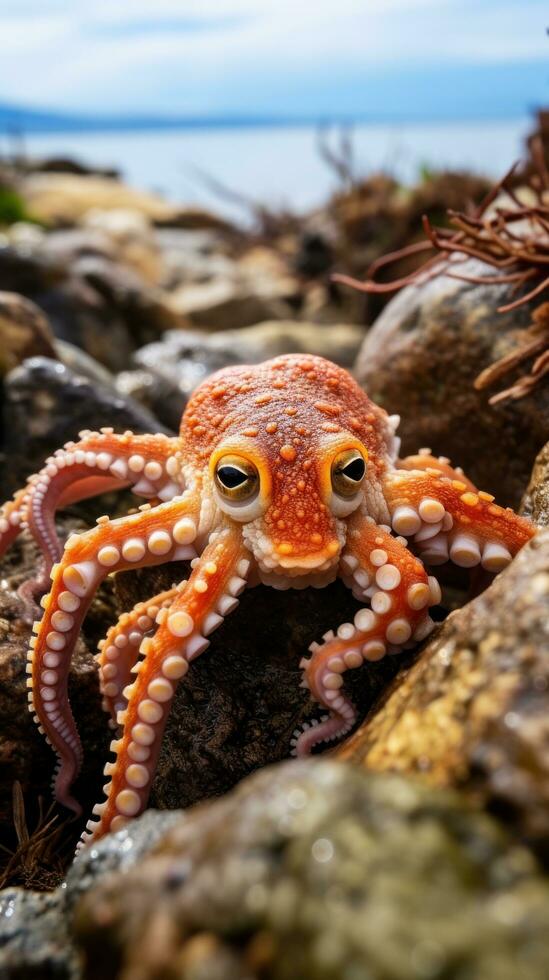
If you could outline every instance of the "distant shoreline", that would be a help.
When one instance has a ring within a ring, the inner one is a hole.
[[[378,126],[408,126],[421,125],[502,123],[515,121],[520,118],[514,114],[466,116],[456,115],[449,118],[435,115],[423,116],[372,116],[337,117],[327,116],[281,117],[245,116],[186,117],[120,116],[113,117],[95,116],[76,116],[0,105],[0,133],[3,137],[48,135],[128,133],[178,131],[235,130],[240,129],[313,128],[348,127],[369,125]]]

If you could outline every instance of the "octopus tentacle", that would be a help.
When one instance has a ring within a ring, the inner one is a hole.
[[[206,637],[222,623],[223,619],[238,603],[237,595],[245,588],[250,562],[240,529],[234,526],[228,526],[213,532],[202,555],[196,563],[188,583],[167,609],[161,609],[156,616],[157,630],[153,638],[144,638],[139,651],[145,658],[134,666],[135,681],[124,690],[129,702],[127,708],[118,714],[118,722],[124,725],[122,737],[110,744],[116,760],[105,767],[105,775],[111,778],[104,788],[107,800],[95,806],[93,812],[100,820],[89,822],[81,843],[87,843],[121,827],[128,817],[134,817],[145,809],[155,769],[164,729],[178,681],[186,674],[189,662],[197,657],[210,644]]]
[[[352,623],[341,624],[335,635],[332,631],[324,635],[322,644],[312,644],[312,658],[302,660],[304,680],[314,699],[331,710],[328,719],[302,733],[297,741],[297,755],[307,755],[316,743],[333,739],[348,732],[354,723],[356,712],[350,700],[341,691],[344,671],[362,666],[364,661],[377,661],[387,653],[397,653],[404,647],[427,636],[434,625],[428,614],[428,607],[440,601],[440,590],[435,579],[428,576],[421,562],[410,553],[402,539],[393,537],[388,527],[375,524],[372,518],[359,515],[351,519],[346,549],[341,560],[341,577],[362,598],[370,601],[370,608],[359,609]]]
[[[116,624],[109,629],[105,638],[99,642],[99,652],[95,658],[99,667],[99,680],[103,709],[111,714],[110,726],[116,728],[117,713],[126,706],[126,699],[123,693],[124,689],[131,679],[131,671],[138,658],[140,645],[145,636],[153,629],[159,610],[168,608],[181,590],[180,585],[163,592],[145,602],[138,602],[129,613],[122,613]]]
[[[116,434],[108,427],[98,432],[81,431],[79,442],[70,442],[48,459],[41,471],[30,479],[26,492],[28,496],[26,517],[29,530],[39,546],[44,558],[43,572],[33,587],[35,591],[47,589],[50,566],[59,559],[62,550],[55,525],[55,509],[107,491],[130,486],[137,495],[168,500],[181,492],[182,488],[176,456],[178,440],[160,434],[154,435]]]
[[[175,500],[152,509],[148,505],[139,513],[110,522],[105,517],[96,528],[81,535],[72,535],[67,542],[62,560],[51,569],[52,587],[41,603],[45,611],[41,622],[34,623],[30,646],[28,671],[29,707],[44,734],[59,757],[60,766],[56,774],[54,789],[56,798],[66,806],[79,812],[79,807],[69,794],[69,788],[80,768],[82,753],[80,741],[68,700],[67,682],[71,656],[85,614],[100,581],[111,572],[195,556],[193,544],[197,535],[197,524],[200,507],[197,492],[189,490]]]
[[[25,487],[17,492],[12,499],[6,502],[0,509],[0,558],[6,552],[26,524],[27,505],[29,492],[29,488]]]
[[[419,450],[417,454],[411,455],[397,460],[396,465],[398,469],[411,470],[432,470],[450,478],[465,483],[467,489],[476,492],[477,488],[472,482],[464,473],[461,467],[453,467],[447,457],[441,456],[437,457],[433,456],[429,448],[424,448]]]
[[[397,471],[387,475],[384,485],[384,494],[391,513],[392,526],[396,533],[405,535],[417,549],[423,561],[431,565],[442,564],[449,560],[463,567],[472,567],[480,564],[486,571],[499,572],[535,533],[535,527],[526,519],[518,516],[511,509],[498,506],[491,494],[471,488],[471,484],[461,477],[456,479],[429,466],[424,470]]]

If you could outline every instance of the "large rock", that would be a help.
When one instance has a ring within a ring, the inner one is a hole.
[[[400,413],[404,454],[416,452],[420,446],[430,446],[435,453],[450,456],[456,465],[460,464],[479,487],[497,494],[499,503],[517,506],[527,483],[535,456],[547,439],[549,428],[549,385],[541,383],[526,398],[488,405],[493,389],[477,391],[473,383],[482,370],[522,344],[532,320],[532,303],[501,315],[496,308],[514,298],[511,285],[472,285],[442,275],[421,286],[410,286],[400,292],[387,306],[366,337],[356,365],[356,377],[373,399],[392,413]],[[460,274],[493,275],[494,270],[473,260],[459,267]],[[511,374],[504,379],[507,386],[518,374]]]
[[[549,958],[549,886],[526,851],[510,843],[489,818],[465,806],[454,794],[427,789],[402,777],[367,774],[339,764],[311,760],[269,769],[253,776],[228,797],[182,816],[149,853],[125,872],[100,878],[76,909],[73,937],[84,954],[84,978],[107,980],[122,976],[143,980],[163,978],[225,980],[306,978],[310,980],[337,980],[341,978],[453,980],[545,980]],[[132,827],[116,835],[119,855],[132,852]],[[95,848],[95,862],[114,844],[106,840]],[[78,860],[67,885],[69,895],[79,876]]]
[[[549,824],[549,528],[540,531],[484,593],[451,615],[427,643],[415,664],[396,678],[392,691],[364,724],[336,752],[339,759],[350,760],[371,770],[400,772],[414,775],[431,784],[463,787],[476,799],[498,810],[521,834],[531,840],[548,858]]]
[[[52,332],[46,319],[39,309],[31,302],[16,293],[0,292],[0,376],[4,375],[28,357],[37,356],[55,357]]]
[[[79,430],[86,429],[96,430],[103,426],[112,426],[118,431],[129,429],[138,432],[166,431],[147,409],[128,398],[124,398],[109,385],[73,372],[61,362],[42,357],[35,357],[26,361],[7,376],[5,382],[3,415],[4,427],[4,451],[6,455],[6,469],[3,485],[4,498],[24,483],[26,477],[40,468],[48,455],[68,441],[76,438]]]

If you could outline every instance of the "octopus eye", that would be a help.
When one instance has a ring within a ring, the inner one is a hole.
[[[241,501],[247,499],[255,494],[258,487],[259,477],[256,467],[249,461],[241,457],[226,456],[221,458],[216,465],[214,476],[216,486],[221,496],[231,501]]]
[[[358,450],[354,449],[344,451],[337,456],[333,462],[331,475],[332,479],[332,485],[335,492],[341,496],[350,497],[356,494],[365,475],[366,471],[366,466],[365,459]]]

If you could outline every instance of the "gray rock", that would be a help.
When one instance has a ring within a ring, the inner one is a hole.
[[[62,893],[50,894],[26,891],[21,888],[10,888],[0,892],[0,977],[4,980],[78,980],[81,976],[79,955],[69,939],[66,920],[63,911]]]
[[[76,438],[79,431],[86,428],[97,429],[103,426],[111,426],[120,431],[131,429],[137,432],[167,431],[142,405],[124,398],[111,387],[73,372],[60,362],[40,357],[30,359],[10,373],[5,380],[4,417],[6,472],[3,492],[6,497],[24,482],[28,475],[38,469],[49,454],[69,440]]]
[[[109,980],[122,974],[139,980],[215,978],[226,980],[303,977],[309,980],[338,980],[342,977],[401,980],[413,977],[450,980],[545,980],[549,953],[549,887],[528,851],[510,842],[490,818],[464,805],[455,794],[427,789],[403,777],[368,774],[339,763],[309,760],[267,769],[249,778],[231,795],[180,817],[150,852],[128,871],[100,879],[76,909],[75,938],[85,955],[85,980]],[[97,852],[112,844],[99,842]]]
[[[499,503],[517,507],[526,486],[536,454],[547,440],[549,429],[549,385],[541,383],[526,398],[488,405],[493,389],[477,391],[473,384],[481,371],[525,342],[535,302],[501,315],[496,308],[512,299],[512,285],[472,285],[442,275],[421,286],[409,286],[391,300],[368,333],[356,364],[356,377],[372,398],[390,412],[400,414],[404,454],[417,452],[420,446],[430,446],[435,453],[449,456],[480,488],[495,493]],[[459,267],[460,272],[478,275],[494,274],[494,270],[473,260]],[[517,373],[506,376],[505,386],[512,383]]]

